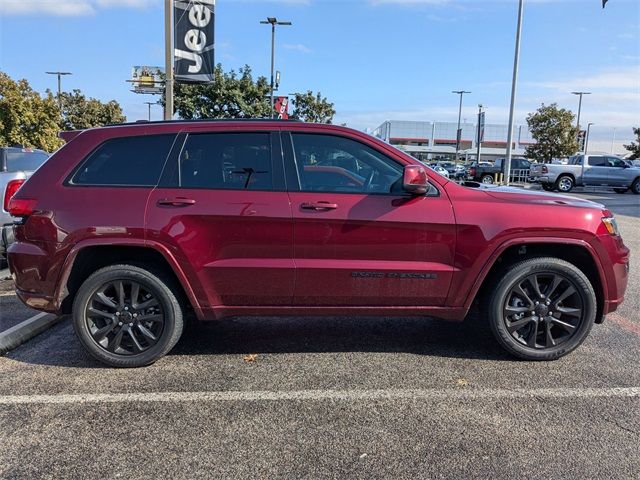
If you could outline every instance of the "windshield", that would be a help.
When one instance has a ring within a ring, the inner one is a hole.
[[[19,151],[17,152],[7,152],[6,163],[6,171],[10,172],[25,171],[34,171],[47,160],[48,155],[42,152],[25,152]]]

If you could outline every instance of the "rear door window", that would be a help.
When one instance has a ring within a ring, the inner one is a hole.
[[[608,162],[607,162],[605,157],[601,156],[589,156],[588,161],[589,165],[592,166],[602,167],[609,166]]]
[[[173,143],[175,135],[157,135],[114,138],[103,143],[86,159],[74,175],[70,183],[76,185],[115,186],[156,186],[162,170]]]
[[[274,186],[271,159],[271,135],[267,132],[256,133],[221,133],[189,134],[179,158],[179,186],[185,188],[219,189],[234,190],[273,190]]]

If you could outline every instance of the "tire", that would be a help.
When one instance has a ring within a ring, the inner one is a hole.
[[[493,184],[494,182],[494,177],[491,175],[483,175],[481,178],[481,183],[486,184]]]
[[[567,175],[561,175],[556,181],[554,188],[563,193],[567,193],[571,191],[574,186],[574,182],[573,178]]]
[[[614,192],[620,194],[624,194],[630,189],[626,188],[614,188]]]
[[[631,190],[634,194],[639,195],[640,193],[640,178],[637,178],[633,183],[631,186]]]
[[[554,191],[554,186],[551,184],[546,183],[542,183],[541,185],[543,189],[543,190],[548,191]]]
[[[489,296],[488,315],[491,329],[498,343],[510,353],[521,359],[535,361],[555,360],[575,350],[587,337],[595,321],[597,312],[597,301],[593,287],[582,271],[572,264],[556,258],[542,257],[523,261],[513,265],[507,270]],[[550,292],[551,298],[539,297],[529,280],[534,277],[539,291]],[[517,290],[518,285],[530,297],[528,302]],[[576,293],[570,293],[572,287]],[[552,341],[547,338],[550,334]],[[535,305],[536,301],[542,303]],[[557,278],[559,283],[555,284]]]
[[[149,269],[125,264],[108,266],[97,271],[85,280],[78,291],[73,303],[72,312],[72,319],[75,332],[82,345],[90,355],[99,361],[111,367],[127,368],[147,366],[153,363],[165,355],[175,346],[181,335],[184,327],[183,314],[177,295],[178,290],[171,278],[162,273],[152,273]],[[134,290],[136,283],[138,288]]]

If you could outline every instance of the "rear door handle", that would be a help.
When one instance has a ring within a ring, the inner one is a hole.
[[[177,197],[175,198],[168,198],[160,199],[156,202],[158,206],[173,207],[184,207],[196,204],[196,200],[182,197]]]
[[[318,202],[306,202],[301,204],[301,209],[308,210],[320,211],[327,210],[333,210],[338,208],[338,204],[324,201],[320,201]]]

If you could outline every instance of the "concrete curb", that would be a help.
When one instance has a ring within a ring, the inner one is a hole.
[[[63,319],[54,315],[43,312],[32,317],[5,331],[0,333],[0,356],[5,354],[23,344],[32,338],[48,329]]]

